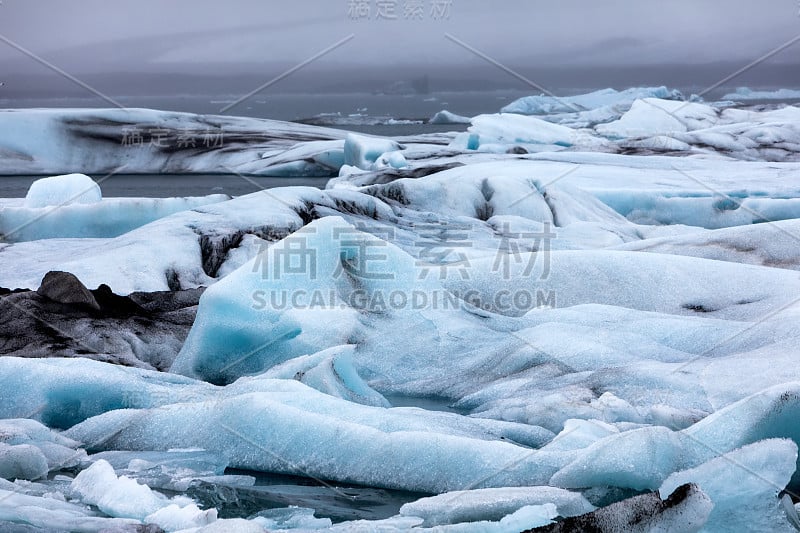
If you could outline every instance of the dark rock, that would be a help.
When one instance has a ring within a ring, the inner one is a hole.
[[[51,271],[45,275],[37,292],[41,296],[55,302],[63,304],[89,308],[100,311],[100,307],[91,292],[71,273],[59,271]]]
[[[149,313],[128,297],[114,294],[110,287],[105,284],[101,284],[97,289],[90,291],[97,302],[102,313],[106,316],[120,316],[145,315]]]
[[[90,292],[71,273],[51,273],[44,277],[47,282],[37,291],[0,289],[0,355],[43,358],[52,357],[84,357],[116,364],[161,370],[167,370],[179,351],[193,323],[202,288],[172,292],[134,293],[128,296],[115,295],[108,286],[103,285]],[[87,305],[87,299],[95,305]]]
[[[662,500],[658,493],[649,493],[633,497],[580,516],[568,518],[550,525],[536,528],[523,532],[552,533],[580,532],[591,533],[643,533],[655,530],[666,530],[664,526],[669,525],[669,531],[694,532],[703,527],[713,506],[711,500],[695,484],[686,484],[679,487],[666,499]]]

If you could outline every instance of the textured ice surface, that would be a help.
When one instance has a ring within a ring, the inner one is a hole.
[[[580,112],[610,106],[629,106],[637,99],[652,97],[655,98],[681,100],[682,96],[680,92],[663,87],[639,88],[632,88],[621,91],[617,91],[613,89],[604,89],[581,95],[558,97],[544,95],[523,97],[502,108],[502,113],[515,113],[527,115],[545,115]]]
[[[12,527],[31,526],[33,531],[68,531],[92,533],[102,531],[123,531],[133,526],[140,525],[139,520],[111,518],[100,516],[83,505],[69,502],[50,496],[33,496],[22,493],[18,490],[8,490],[0,488],[0,526],[7,527],[11,524],[17,525]]]
[[[482,485],[522,484],[531,480],[539,460],[530,450],[508,442],[514,441],[540,445],[547,440],[546,432],[491,420],[465,418],[455,414],[431,412],[411,408],[385,409],[358,405],[320,393],[293,380],[254,379],[240,381],[203,401],[169,405],[150,410],[118,410],[90,419],[65,433],[95,449],[163,450],[179,447],[202,448],[229,458],[231,466],[254,470],[313,475],[322,478],[427,492],[461,488],[483,474],[486,478]],[[501,466],[516,460],[517,465],[505,472],[499,472]],[[461,450],[454,461],[448,451]],[[331,463],[332,453],[341,459]]]
[[[320,351],[315,354],[293,358],[264,372],[261,376],[279,379],[295,379],[313,388],[330,395],[357,403],[385,407],[390,407],[389,402],[381,395],[368,386],[358,374],[353,363],[353,354],[355,346],[347,345]]]
[[[429,120],[429,124],[467,124],[471,123],[471,118],[455,114],[447,110],[442,110],[433,115]]]
[[[145,168],[195,169],[225,164],[240,171],[341,174],[325,189],[279,188],[172,214],[112,238],[41,240],[0,245],[0,287],[37,287],[46,271],[67,270],[91,287],[107,282],[117,293],[208,285],[190,338],[174,368],[186,377],[83,360],[0,358],[0,417],[36,419],[65,434],[16,420],[0,423],[0,467],[36,481],[0,481],[0,489],[33,499],[0,505],[0,521],[61,518],[74,530],[132,512],[169,530],[211,519],[191,501],[158,496],[158,491],[237,498],[260,491],[256,474],[225,471],[229,467],[316,477],[336,486],[351,483],[440,494],[409,503],[393,518],[335,524],[290,507],[237,522],[216,521],[209,530],[284,528],[403,531],[443,526],[445,531],[519,531],[529,527],[652,530],[723,531],[750,522],[778,530],[787,527],[776,495],[785,488],[795,493],[800,338],[795,220],[800,216],[800,165],[790,162],[800,151],[797,107],[740,108],[646,97],[621,103],[627,96],[607,92],[585,110],[529,117],[506,114],[478,117],[465,137],[443,133],[388,140],[279,123],[142,112],[7,113],[0,119],[21,127],[49,124],[49,153],[15,137],[24,166],[63,165],[68,156],[58,143],[68,134],[82,139],[76,149],[97,149],[97,166],[109,163],[111,148],[97,141],[120,132],[101,118],[123,119],[118,125],[165,121],[169,129],[221,120],[242,138],[229,150],[212,150],[198,158],[180,150],[168,163],[154,147],[132,148],[131,161]],[[101,502],[103,508],[64,505],[74,475],[78,484],[97,474],[84,503]],[[421,306],[386,298],[396,292],[428,298]],[[21,302],[19,294],[0,294],[2,306]],[[421,409],[445,404],[453,413]],[[72,208],[99,209],[106,201]],[[99,335],[88,317],[88,335]]]
[[[685,483],[694,483],[709,497],[714,505],[707,525],[702,531],[719,532],[739,530],[771,532],[776,531],[794,532],[779,504],[778,495],[788,483],[794,471],[797,457],[797,446],[794,441],[771,439],[757,442],[717,457],[695,468],[674,473],[667,478],[658,490],[663,498]]]
[[[563,533],[575,531],[593,531],[614,533],[618,532],[643,533],[681,532],[694,533],[704,528],[714,505],[709,497],[698,487],[692,484],[686,484],[677,488],[674,492],[664,499],[659,498],[658,493],[649,493],[622,500],[585,515],[568,518],[537,530],[542,533]]]
[[[772,99],[793,100],[800,100],[800,91],[789,89],[780,89],[772,91],[755,90],[745,87],[740,87],[734,92],[726,94],[723,98],[727,100],[768,100]]]
[[[553,487],[522,487],[518,488],[492,488],[450,492],[412,502],[404,505],[400,510],[400,515],[420,517],[426,521],[422,525],[427,527],[448,524],[479,521],[496,521],[527,506],[553,504],[556,508],[557,515],[563,517],[575,516],[590,512],[595,508],[580,494]]]
[[[60,206],[78,204],[92,204],[101,201],[102,195],[99,186],[89,177],[83,174],[69,174],[40,179],[33,182],[26,195],[24,202],[24,208],[40,208],[52,206]]]
[[[345,140],[344,147],[344,164],[357,167],[364,170],[370,170],[382,155],[391,152],[395,152],[401,148],[399,144],[391,140],[382,138],[353,134],[348,134]]]
[[[717,118],[717,111],[710,106],[698,103],[665,100],[654,98],[645,98],[640,100],[636,100],[631,107],[619,120],[606,124],[599,125],[595,129],[602,135],[619,138],[637,137],[684,132],[714,125]]]
[[[17,242],[41,239],[66,238],[106,238],[119,236],[146,224],[177,212],[189,210],[202,206],[229,200],[229,196],[220,194],[201,197],[173,198],[129,198],[99,199],[93,203],[85,202],[31,207],[26,204],[24,207],[8,206],[0,208],[0,234],[5,242]]]
[[[331,152],[331,145],[307,144],[322,141],[342,141],[347,134],[343,131],[300,124],[249,118],[205,115],[127,108],[123,109],[42,109],[4,110],[0,116],[1,129],[0,146],[3,156],[2,172],[9,175],[28,174],[56,174],[76,167],[88,174],[106,174],[123,170],[129,173],[163,174],[178,173],[206,173],[229,174],[233,168],[238,173],[283,176],[310,175],[336,175],[341,157]],[[284,157],[287,149],[295,150],[288,158]]]
[[[518,145],[540,151],[535,145],[546,145],[551,149],[561,147],[569,147],[579,141],[577,132],[571,128],[547,122],[541,119],[508,113],[496,115],[479,115],[471,119],[472,124],[466,133],[459,134],[450,146],[464,150],[505,151],[511,146]]]
[[[125,476],[117,477],[111,465],[103,460],[99,460],[88,468],[79,473],[72,482],[70,488],[71,493],[85,503],[93,505],[107,515],[116,518],[128,518],[158,525],[169,532],[206,525],[216,520],[217,514],[215,509],[203,511],[185,497],[177,497],[170,499]]]

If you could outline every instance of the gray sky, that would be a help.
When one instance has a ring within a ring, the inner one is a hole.
[[[349,12],[351,0],[118,0],[3,0],[0,10],[0,35],[74,72],[131,71],[172,71],[209,73],[209,68],[235,69],[244,64],[297,63],[353,33],[356,37],[318,62],[325,66],[466,65],[484,62],[444,37],[448,32],[499,61],[511,64],[554,66],[699,63],[733,61],[747,63],[800,34],[799,0],[501,0],[495,1],[451,0],[448,15],[439,21],[432,12],[434,0],[424,0],[422,20],[405,19],[405,0],[384,0],[395,7],[396,20],[376,20],[379,0],[370,0],[370,20],[354,20]],[[0,67],[8,73],[39,66],[12,48],[0,42]],[[799,43],[772,58],[776,61],[798,63]]]

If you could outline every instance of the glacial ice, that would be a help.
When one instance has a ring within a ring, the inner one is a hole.
[[[694,130],[715,125],[717,117],[717,111],[710,106],[701,103],[665,100],[650,98],[645,98],[640,100],[636,100],[628,111],[619,120],[606,124],[599,125],[594,129],[602,135],[613,138],[645,137],[666,134],[666,135]]]
[[[411,425],[395,419],[390,412],[370,407],[371,425],[358,420],[359,412],[340,400],[338,416],[324,415],[272,399],[269,395],[250,393],[212,401],[168,405],[157,409],[110,411],[72,427],[66,434],[83,442],[90,448],[101,446],[117,449],[164,450],[180,446],[200,447],[226,456],[233,467],[270,472],[296,474],[381,487],[433,493],[460,489],[478,481],[478,487],[526,485],[537,480],[546,482],[542,474],[551,468],[548,464],[556,459],[551,456],[540,457],[528,449],[500,440],[483,440]],[[374,428],[382,420],[399,428]],[[304,404],[311,400],[305,392]]]
[[[550,480],[550,484],[559,487],[574,489],[598,486],[610,486],[642,490],[656,490],[671,473],[686,467],[687,456],[686,447],[680,439],[680,434],[666,428],[655,426],[628,431],[607,437],[589,446],[573,461],[557,472]]]
[[[743,100],[745,101],[750,100],[800,100],[800,91],[789,89],[780,89],[772,91],[758,90],[753,90],[747,87],[738,87],[736,91],[725,95],[722,98],[726,100],[732,100],[736,101]]]
[[[779,504],[778,495],[788,483],[794,471],[797,458],[797,446],[793,440],[770,439],[761,441],[721,455],[695,468],[673,473],[664,481],[659,490],[660,496],[665,497],[683,483],[695,483],[711,500],[713,505],[708,524],[703,530],[708,533],[741,530],[771,532],[784,531],[788,533],[794,531]]]
[[[70,491],[83,502],[95,506],[106,515],[116,518],[128,518],[158,525],[169,532],[207,525],[217,519],[216,509],[202,511],[186,497],[179,496],[169,499],[132,479],[123,476],[117,477],[111,465],[103,460],[99,460],[79,473],[71,483]]]
[[[391,152],[396,152],[402,148],[399,144],[391,140],[377,137],[370,137],[351,133],[347,135],[344,145],[344,164],[357,167],[364,170],[371,170],[382,155]],[[392,159],[396,164],[400,164],[398,159]]]
[[[663,87],[639,88],[632,88],[620,91],[608,88],[581,95],[557,97],[547,95],[531,96],[520,98],[502,108],[501,113],[514,113],[528,115],[547,115],[578,112],[596,109],[609,106],[630,106],[635,100],[645,98],[655,98],[673,100],[682,100],[683,98],[680,92]]]
[[[455,114],[447,110],[441,110],[431,117],[428,122],[431,124],[471,124],[471,118]]]
[[[302,175],[336,175],[330,145],[308,144],[323,141],[343,141],[347,133],[340,130],[271,120],[240,117],[202,115],[131,108],[114,109],[14,109],[0,111],[0,151],[3,155],[2,173],[8,175],[55,175],[78,167],[86,174],[104,175],[122,170],[129,173],[154,174],[208,173],[231,174],[231,169],[242,174],[285,176]],[[283,154],[288,149],[294,149],[295,156],[287,160]]]
[[[84,505],[68,502],[51,497],[22,494],[17,490],[8,490],[0,488],[0,525],[15,524],[19,526],[29,525],[35,530],[66,531],[93,533],[104,531],[123,531],[141,524],[138,520],[102,517],[91,511]]]
[[[471,119],[472,124],[466,133],[460,133],[449,146],[464,150],[505,151],[512,145],[517,145],[541,152],[542,148],[534,145],[543,145],[549,150],[572,146],[580,141],[578,132],[568,127],[550,123],[534,117],[506,113],[497,115],[479,115]]]
[[[39,208],[80,204],[92,204],[102,201],[101,190],[95,181],[83,174],[69,174],[39,179],[33,182],[26,195],[24,202],[24,208]]]
[[[296,357],[269,369],[261,375],[266,378],[283,379],[295,379],[315,389],[335,397],[342,398],[352,402],[382,407],[390,407],[389,402],[381,395],[368,386],[358,374],[353,363],[354,345],[345,345],[320,351],[311,355]]]
[[[85,202],[52,206],[30,207],[26,203],[23,207],[8,205],[0,208],[0,237],[7,242],[21,242],[43,239],[66,238],[108,238],[120,236],[148,223],[175,213],[229,200],[229,195],[215,194],[202,197],[170,198],[115,198],[99,199],[94,203]]]
[[[595,509],[581,494],[553,487],[492,488],[448,492],[435,496],[421,499],[404,505],[400,510],[400,515],[424,518],[424,527],[479,521],[497,521],[527,506],[553,504],[556,508],[557,515],[563,517],[576,516],[590,512]]]
[[[432,134],[391,140],[268,121],[225,119],[239,133],[270,130],[256,142],[196,157],[180,152],[171,162],[154,146],[131,148],[132,164],[154,169],[232,168],[253,173],[341,173],[326,189],[280,188],[176,212],[130,230],[92,239],[60,238],[1,244],[0,287],[37,287],[48,270],[70,271],[91,288],[107,282],[117,293],[208,286],[190,337],[173,369],[187,376],[116,366],[87,359],[0,358],[0,418],[0,465],[0,499],[0,522],[89,531],[154,522],[164,528],[273,529],[500,531],[585,526],[723,531],[745,525],[775,531],[790,527],[776,495],[797,489],[798,334],[796,218],[800,218],[800,164],[790,162],[800,151],[799,110],[793,107],[744,108],[668,100],[671,94],[626,96],[605,91],[583,111],[525,117],[507,114],[479,117],[466,135]],[[255,488],[256,473],[231,473],[227,468],[312,476],[337,485],[351,483],[431,493],[403,506],[397,517],[336,523],[295,508],[211,523],[216,511],[189,500],[158,495],[187,492],[200,484]],[[170,129],[207,124],[195,115],[105,111],[5,112],[0,119],[24,127],[16,139],[0,133],[0,145],[20,156],[5,168],[94,169],[111,161],[107,145],[83,168],[85,151],[98,148],[97,136],[118,133],[102,116],[144,125],[163,120]],[[378,297],[395,290],[428,297],[424,305],[392,307]],[[311,252],[318,276],[283,259],[290,250]],[[432,254],[452,230],[466,232],[469,246]],[[63,213],[108,209],[107,200],[65,207]],[[309,310],[289,296],[316,292],[323,298]],[[49,153],[25,136],[46,125]],[[59,143],[80,129],[74,157]],[[389,405],[397,404],[440,404],[453,412]],[[508,307],[508,297],[524,290],[535,297]],[[5,201],[0,218],[22,208],[21,202]],[[434,293],[451,299],[451,308],[431,303]],[[52,227],[67,231],[65,218]]]
[[[37,447],[28,444],[10,445],[4,443],[0,443],[0,478],[9,479],[19,479],[34,480],[46,476],[49,471],[48,463],[47,459],[44,455]]]

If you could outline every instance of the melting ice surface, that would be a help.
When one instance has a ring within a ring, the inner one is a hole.
[[[744,108],[690,101],[663,87],[555,98],[531,96],[493,115],[473,117],[467,132],[388,139],[270,121],[224,118],[225,125],[258,138],[220,152],[163,154],[149,146],[131,152],[131,162],[149,170],[211,170],[227,164],[241,172],[334,175],[325,190],[291,186],[234,198],[124,200],[105,199],[86,176],[60,176],[36,183],[25,202],[3,202],[0,219],[6,237],[0,247],[0,287],[36,289],[48,271],[69,271],[88,287],[106,284],[118,294],[206,287],[181,347],[145,345],[131,327],[125,334],[138,351],[157,350],[170,372],[112,365],[93,317],[83,319],[82,330],[103,349],[66,358],[0,357],[0,526],[77,531],[133,531],[146,524],[168,531],[509,531],[793,531],[797,518],[800,374],[798,370],[800,271],[800,112],[792,106]],[[96,154],[86,166],[111,164],[116,152],[97,138],[114,138],[118,127],[160,122],[167,128],[208,127],[209,118],[147,110],[10,111],[0,118],[15,127],[38,125],[55,147],[70,135]],[[9,168],[63,170],[65,151],[41,149],[31,137],[0,135]],[[443,112],[438,120],[466,120]]]

